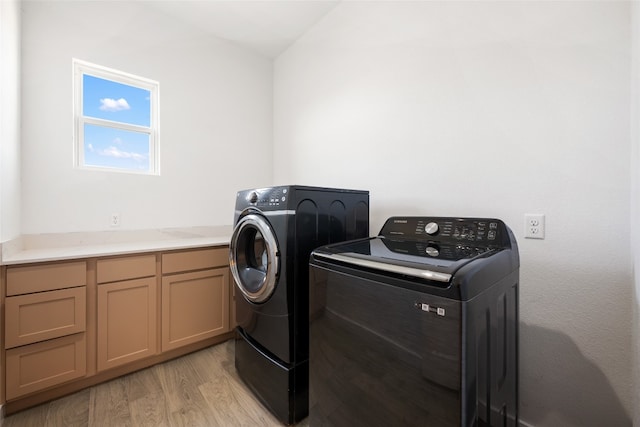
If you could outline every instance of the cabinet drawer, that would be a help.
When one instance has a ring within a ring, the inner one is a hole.
[[[7,296],[17,295],[82,286],[86,286],[86,261],[38,265],[32,265],[20,267],[7,267]]]
[[[209,249],[166,253],[162,255],[162,274],[170,274],[185,271],[205,269],[217,267],[228,266],[229,262],[229,250],[224,246],[219,248],[213,248]]]
[[[113,258],[101,259],[97,261],[97,283],[104,283],[155,276],[156,272],[156,256],[152,254],[150,255],[132,256]]]
[[[6,351],[6,398],[9,400],[71,380],[82,377],[86,375],[86,340],[85,333],[81,333],[12,349]]]
[[[33,294],[7,297],[5,303],[6,314],[5,331],[5,347],[10,348],[85,331],[86,319],[86,287],[73,288]]]

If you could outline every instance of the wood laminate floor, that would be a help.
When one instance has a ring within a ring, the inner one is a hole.
[[[62,427],[89,426],[93,427],[124,426],[189,426],[193,427],[234,426],[282,426],[260,403],[237,375],[234,364],[234,344],[231,340],[226,342],[110,381],[11,415],[0,421],[0,427]],[[308,421],[304,420],[297,426],[308,426]]]

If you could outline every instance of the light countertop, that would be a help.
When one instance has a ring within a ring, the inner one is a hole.
[[[23,235],[16,239],[1,244],[1,265],[8,265],[117,255],[212,246],[228,245],[232,232],[232,226],[211,226],[161,229],[155,230],[134,230],[62,233]]]

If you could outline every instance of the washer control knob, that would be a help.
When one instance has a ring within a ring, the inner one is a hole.
[[[439,228],[438,224],[435,222],[429,222],[425,227],[425,233],[432,235],[436,234],[438,232]]]
[[[256,203],[258,199],[258,195],[257,192],[253,191],[248,195],[247,200],[250,202],[248,203],[254,204]]]
[[[426,254],[432,257],[435,257],[439,256],[440,253],[438,248],[434,246],[428,246],[425,250]]]

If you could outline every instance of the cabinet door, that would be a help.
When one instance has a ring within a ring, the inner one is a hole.
[[[162,277],[162,352],[203,340],[229,331],[229,269],[225,267],[195,272],[185,273]]]
[[[97,340],[97,370],[101,371],[153,355],[157,351],[156,334],[156,277],[146,278],[98,285],[97,297],[98,301]]]

